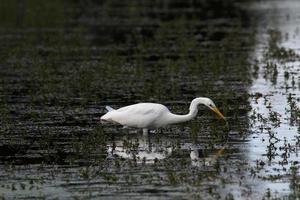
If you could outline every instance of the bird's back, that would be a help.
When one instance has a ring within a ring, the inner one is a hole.
[[[116,122],[125,126],[143,128],[156,128],[161,126],[161,119],[163,115],[169,112],[168,108],[163,105],[154,103],[140,103],[128,106],[115,110],[109,112],[105,115],[100,118],[106,120]]]

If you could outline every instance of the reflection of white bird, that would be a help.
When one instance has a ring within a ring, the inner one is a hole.
[[[134,159],[138,162],[153,163],[157,160],[162,160],[168,157],[172,152],[173,148],[172,143],[168,137],[167,141],[166,138],[160,137],[160,141],[155,140],[149,136],[145,137],[143,134],[143,136],[139,136],[130,138],[127,136],[122,139],[114,141],[113,144],[107,144],[108,148],[107,151],[109,156],[117,156],[126,159]],[[133,145],[126,145],[127,142]]]
[[[112,148],[110,145],[108,148],[108,152],[110,152],[114,155],[116,155],[122,158],[127,159],[133,159],[134,157],[139,161],[145,160],[147,164],[148,163],[154,163],[155,159],[161,160],[166,158],[168,155],[172,153],[172,149],[171,147],[165,148],[165,150],[164,151],[160,150],[160,152],[158,149],[154,148],[150,150],[146,148],[144,150],[141,146],[140,148],[137,152],[133,151],[130,151],[130,149],[127,149],[123,147],[119,147],[119,146]]]
[[[199,97],[194,99],[190,104],[189,113],[185,115],[180,115],[174,114],[169,111],[167,107],[161,104],[151,103],[140,103],[120,108],[116,110],[106,105],[107,113],[101,117],[101,120],[118,123],[124,126],[142,128],[145,133],[149,129],[153,129],[166,126],[166,125],[178,123],[188,121],[192,119],[197,115],[198,109],[198,105],[202,104],[206,106],[216,113],[219,116],[224,119],[225,118],[215,105],[211,99],[203,97]]]

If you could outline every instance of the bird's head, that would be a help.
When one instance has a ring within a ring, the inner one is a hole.
[[[219,110],[211,99],[204,97],[201,97],[194,99],[198,102],[196,103],[200,103],[206,106],[214,112],[221,118],[225,120],[225,117],[224,116]]]

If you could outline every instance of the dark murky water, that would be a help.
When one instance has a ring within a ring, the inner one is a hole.
[[[0,93],[1,97],[0,168],[0,194],[6,198],[47,198],[164,199],[214,199],[233,198],[237,199],[270,198],[299,198],[298,150],[299,146],[299,47],[299,18],[297,1],[239,2],[230,0],[194,1],[51,1],[45,3],[30,1],[0,1]],[[164,103],[175,113],[187,113],[190,100],[198,96],[210,96],[229,120],[230,129],[203,107],[196,119],[190,122],[169,127],[145,137],[136,129],[124,129],[120,126],[100,123],[100,116],[105,113],[104,106],[109,105],[116,108],[138,102],[148,101]],[[222,147],[228,136],[228,144],[222,153]]]

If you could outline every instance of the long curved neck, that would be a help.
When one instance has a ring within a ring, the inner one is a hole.
[[[197,115],[198,111],[198,104],[200,103],[193,100],[190,105],[189,112],[188,114],[184,115],[179,115],[171,113],[169,113],[168,120],[169,124],[173,124],[177,123],[184,122],[188,121],[192,119]]]

